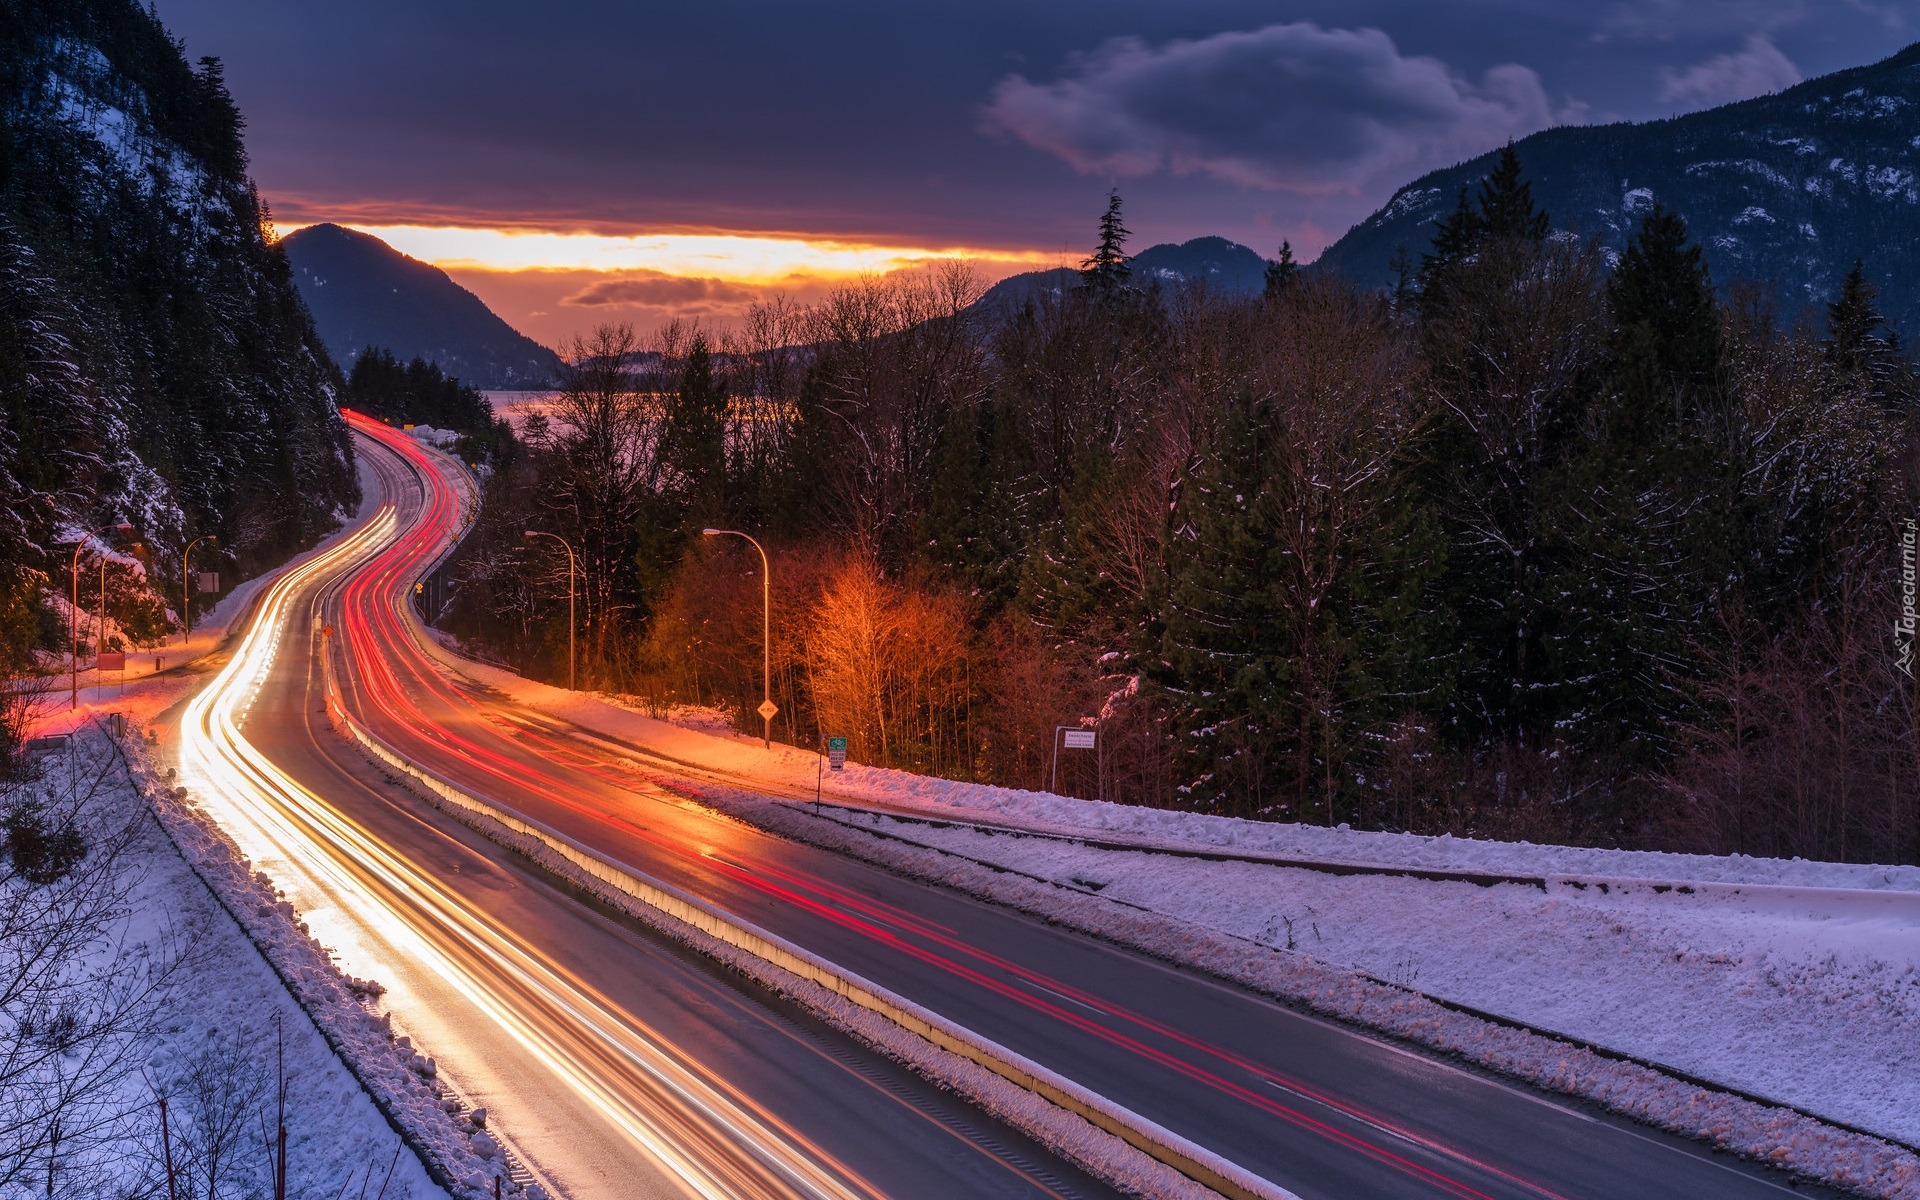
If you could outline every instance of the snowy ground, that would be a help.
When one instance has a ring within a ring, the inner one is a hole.
[[[1350,972],[1332,991],[1412,992],[1655,1064],[1912,1145],[1920,1145],[1920,869],[1595,850],[1281,825],[1144,809],[927,778],[855,765],[827,778],[825,820],[806,814],[810,806],[770,806],[723,787],[697,787],[707,800],[750,820],[1028,908],[1072,915],[1075,923],[1178,958],[1208,957],[1207,967],[1405,1035],[1402,1018],[1368,1001],[1320,1000],[1326,976],[1301,991],[1280,963],[1309,963]],[[701,769],[761,781],[792,796],[813,790],[818,762],[812,753],[688,725],[652,719],[618,702],[541,685],[439,650],[449,665],[536,708]],[[1723,1116],[1693,1118],[1645,1099],[1644,1089],[1615,1107],[1708,1137],[1729,1126]],[[1542,1052],[1536,1044],[1502,1068],[1600,1100],[1618,1081],[1560,1079],[1529,1066]],[[1486,885],[1374,872],[1401,868],[1514,875],[1539,882]],[[1368,865],[1365,875],[1198,856],[1218,853]],[[972,863],[1010,869],[1047,885],[1013,895]],[[1477,1051],[1466,1032],[1427,1038],[1492,1064],[1509,1051]],[[1204,932],[1214,942],[1203,956],[1166,931]],[[1920,1186],[1908,1155],[1891,1193]]]
[[[238,1123],[221,1187],[229,1195],[262,1194],[271,1176],[260,1132],[277,1080],[276,1055],[285,1049],[289,1196],[355,1195],[373,1172],[366,1196],[445,1197],[393,1131],[246,934],[193,871],[145,805],[104,737],[89,731],[50,764],[52,776],[106,768],[93,806],[96,829],[133,825],[118,867],[130,887],[124,917],[90,948],[91,959],[125,952],[154,961],[181,959],[160,999],[158,1029],[114,1071],[104,1103],[116,1114],[113,1136],[102,1144],[81,1147],[61,1161],[55,1192],[62,1195],[128,1195],[140,1181],[165,1186],[156,1093],[171,1094],[169,1125],[177,1166],[194,1158],[196,1139],[222,1115]],[[44,1166],[36,1168],[33,1193],[45,1186]]]

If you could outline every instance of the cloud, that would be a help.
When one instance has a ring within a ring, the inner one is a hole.
[[[1767,94],[1799,83],[1803,78],[1797,67],[1763,34],[1749,35],[1741,51],[1716,56],[1680,72],[1664,69],[1660,73],[1662,84],[1659,97],[1663,102],[1678,103],[1691,108],[1705,108]]]
[[[617,277],[596,281],[561,300],[561,304],[578,307],[623,306],[656,307],[684,307],[689,305],[738,304],[754,300],[760,293],[757,289],[720,279],[676,276],[656,271],[623,272]]]
[[[1555,109],[1534,70],[1515,64],[1496,65],[1474,85],[1433,58],[1401,55],[1390,36],[1378,29],[1328,29],[1303,21],[1150,46],[1136,38],[1117,38],[1070,60],[1064,78],[1045,84],[1014,74],[996,84],[982,115],[985,128],[1056,155],[1083,173],[1135,178],[1167,169],[1181,175],[1200,173],[1248,188],[1314,194],[1357,191],[1382,176],[1468,157],[1552,124],[1580,118],[1581,107]]]

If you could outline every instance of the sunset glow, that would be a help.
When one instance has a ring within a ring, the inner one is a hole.
[[[604,272],[653,271],[668,275],[768,284],[803,277],[848,277],[864,273],[886,273],[941,259],[979,260],[1021,269],[1055,264],[1058,253],[957,247],[920,248],[749,234],[657,234],[618,236],[456,227],[354,225],[412,257],[446,268],[475,268],[499,271],[548,270],[583,270]]]

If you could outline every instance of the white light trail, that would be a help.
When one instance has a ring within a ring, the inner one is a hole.
[[[275,766],[242,734],[241,727],[287,635],[314,636],[300,621],[302,598],[313,584],[366,563],[400,535],[396,511],[388,504],[360,530],[281,577],[263,595],[256,617],[229,663],[188,706],[182,725],[181,772],[199,803],[285,890],[332,901],[336,910],[315,906],[303,915],[346,951],[355,972],[376,973],[380,943],[427,969],[480,1012],[652,1161],[688,1195],[710,1200],[782,1197],[852,1200],[867,1193],[847,1185],[854,1175],[741,1095],[670,1051],[663,1038],[437,882],[433,875],[373,836]],[[461,1048],[482,1055],[485,1046]]]

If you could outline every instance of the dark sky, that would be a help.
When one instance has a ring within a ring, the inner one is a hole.
[[[833,282],[830,268],[802,266],[776,279],[727,251],[703,260],[633,250],[621,271],[539,271],[380,226],[423,226],[635,234],[728,232],[971,252],[988,278],[1085,253],[1108,186],[1121,187],[1135,246],[1221,233],[1270,255],[1285,237],[1305,261],[1411,178],[1554,123],[1661,117],[1767,92],[1811,76],[1880,59],[1920,37],[1920,0],[1161,0],[983,0],[939,5],[909,0],[712,0],[675,6],[619,0],[158,0],[159,13],[192,56],[219,55],[247,120],[254,175],[283,225],[332,220],[373,228],[403,249],[442,264],[525,332],[556,345],[598,320],[728,319],[748,303],[724,291],[784,289],[803,302]],[[634,295],[603,295],[611,278]]]
[[[1121,185],[1135,232],[1150,240],[1220,232],[1261,247],[1286,235],[1314,250],[1411,176],[1556,120],[1662,116],[1883,57],[1920,36],[1920,0],[1367,0],[1252,3],[1235,0],[986,0],[940,5],[893,0],[810,3],[721,0],[675,6],[607,0],[160,0],[159,13],[192,55],[219,55],[248,121],[255,176],[287,220],[349,217],[374,224],[529,224],[614,231],[687,227],[848,235],[929,244],[1078,249],[1110,183]]]

